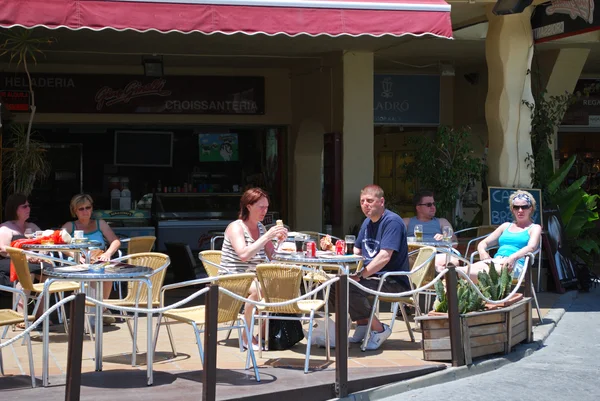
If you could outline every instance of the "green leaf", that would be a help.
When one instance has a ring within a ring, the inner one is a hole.
[[[576,155],[573,155],[557,170],[555,174],[548,183],[548,192],[551,194],[555,194],[571,169],[576,159]]]

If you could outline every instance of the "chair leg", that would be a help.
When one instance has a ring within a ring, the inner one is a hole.
[[[196,338],[196,340],[202,365],[204,370],[204,355],[203,350],[200,333],[199,334],[199,329],[195,322],[190,323],[192,324]]]
[[[138,350],[137,343],[137,339],[138,319],[138,315],[137,311],[134,315],[134,324],[132,342],[133,342],[132,351],[132,366],[136,366],[136,359]],[[138,307],[137,304],[136,307]]]
[[[308,332],[307,343],[304,372],[305,374],[308,373],[310,356],[312,338],[312,334],[314,321],[314,310],[311,310],[310,314],[310,318]],[[326,320],[325,322],[326,326],[328,323]],[[329,347],[329,344],[326,344],[326,347]]]
[[[392,305],[391,314],[392,312],[392,317],[390,325],[390,329],[393,330],[393,327],[396,319],[396,315],[398,310],[398,302],[393,302]]]
[[[371,331],[371,326],[376,312],[379,308],[379,296],[375,296],[375,298],[369,319],[365,336],[361,345],[361,351],[366,351],[366,347],[370,337]]]
[[[62,321],[65,331],[65,332],[67,335],[69,334],[68,323],[66,316],[66,314],[64,304],[60,307],[60,309],[62,312]],[[57,295],[60,301],[62,301],[64,297],[64,293],[62,292],[58,293],[57,294]]]
[[[232,330],[231,327],[228,331],[225,339],[228,340],[229,340]],[[235,321],[231,324],[232,328],[235,324]]]
[[[134,337],[134,333],[133,328],[132,328],[130,319],[126,319],[126,324],[130,333],[132,340],[133,342]],[[139,349],[136,344],[135,352],[138,353],[139,351]]]
[[[153,353],[155,356],[156,347],[159,335],[160,325],[161,327],[162,314],[159,314],[158,317],[156,326],[155,331],[153,343]]]
[[[164,316],[165,322],[165,326],[166,326],[169,339],[173,353],[174,358],[175,357],[177,356],[177,352],[175,346],[174,339],[171,330],[170,326],[168,323],[168,319],[165,317]]]
[[[410,328],[410,323],[407,316],[405,308],[403,303],[399,303],[401,304],[399,306],[404,320],[410,337],[412,342],[416,341],[415,340],[413,332],[411,326]]]
[[[63,323],[63,318],[64,320],[62,308],[59,308],[59,310],[57,310],[58,319],[58,323]],[[61,296],[65,294],[61,292],[58,293],[54,293],[55,301],[55,303],[57,303],[62,299]]]
[[[532,287],[531,289],[534,300],[536,306],[538,317],[540,321],[541,324],[543,324],[543,319],[537,298],[536,292],[534,286],[532,282],[531,287]]]
[[[32,388],[36,388],[36,382],[34,369],[33,356],[31,341],[31,338],[29,334],[25,336],[25,337],[27,341],[28,353],[29,365],[30,373],[32,384]]]
[[[4,376],[3,360],[2,355],[2,348],[0,348],[0,374]]]
[[[248,355],[246,359],[246,369],[249,369],[249,364],[250,360],[251,360],[255,374],[256,381],[260,383],[260,374],[257,365],[255,354],[252,346],[248,346]],[[243,329],[245,330],[247,338],[250,339],[253,337],[244,318],[242,316],[239,321],[243,323]]]

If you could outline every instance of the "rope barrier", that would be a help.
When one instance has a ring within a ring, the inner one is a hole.
[[[448,269],[444,269],[432,280],[424,286],[411,290],[397,293],[383,292],[378,291],[367,288],[362,285],[358,282],[353,280],[347,280],[351,283],[363,291],[372,295],[383,297],[406,297],[414,295],[424,291],[434,286],[437,281],[441,280],[444,275],[448,272]],[[394,276],[397,277],[403,277],[401,276]]]
[[[33,322],[22,332],[18,335],[3,343],[0,343],[0,348],[3,348],[11,344],[27,335],[39,325],[43,320],[57,309],[66,303],[71,301],[75,299],[75,294],[65,298],[58,302],[42,314],[38,319]]]
[[[268,307],[276,307],[289,305],[305,299],[313,295],[334,283],[339,281],[339,277],[335,277],[328,280],[320,285],[309,292],[299,297],[289,300],[280,302],[268,303],[247,299],[249,298],[242,297],[224,288],[219,287],[219,291],[235,299],[252,304],[257,306]]]
[[[189,302],[190,301],[209,291],[209,287],[206,287],[195,292],[186,298],[168,306],[160,308],[142,308],[126,307],[118,306],[99,301],[93,298],[87,298],[87,300],[94,304],[110,309],[127,312],[136,313],[157,314],[161,314],[169,310],[174,309]]]

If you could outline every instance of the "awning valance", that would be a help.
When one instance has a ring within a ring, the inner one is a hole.
[[[0,0],[0,27],[22,26],[28,28],[36,27],[102,30],[103,29],[170,32],[191,32],[231,34],[299,35],[320,36],[377,36],[429,35],[451,38],[450,6],[443,0],[134,0]]]

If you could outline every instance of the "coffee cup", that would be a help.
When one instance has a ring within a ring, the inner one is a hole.
[[[75,230],[74,233],[74,238],[76,239],[80,239],[84,238],[84,231],[82,230]]]

